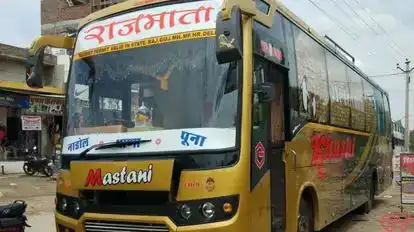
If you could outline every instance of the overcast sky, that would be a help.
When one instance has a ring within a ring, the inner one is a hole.
[[[404,68],[405,57],[414,58],[414,27],[413,23],[414,19],[413,11],[414,7],[414,1],[402,0],[397,1],[381,0],[280,0],[291,10],[321,35],[327,34],[353,55],[357,60],[358,66],[366,73],[371,76],[395,73],[399,72],[396,68],[396,63],[401,62]],[[40,35],[40,0],[25,0],[24,8],[21,1],[3,0],[0,3],[0,25],[2,29],[0,36],[0,42],[17,46],[28,47],[35,36]],[[404,115],[405,89],[405,80],[403,75],[394,75],[396,76],[378,77],[373,79],[390,93],[391,99],[392,116],[394,120],[402,119]],[[414,104],[410,105],[410,128],[414,128]],[[410,90],[410,99],[414,102],[414,94]],[[328,16],[317,8],[311,2],[326,12]]]

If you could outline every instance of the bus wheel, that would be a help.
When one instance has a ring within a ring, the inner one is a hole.
[[[300,206],[298,218],[298,232],[314,232],[314,223],[313,210],[311,204],[304,199],[302,197],[300,204]]]

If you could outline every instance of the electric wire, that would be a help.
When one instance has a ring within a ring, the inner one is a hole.
[[[401,48],[398,43],[395,42],[395,41],[390,35],[378,22],[367,10],[366,8],[362,6],[360,2],[357,0],[352,0],[361,7],[361,9],[365,11],[370,19],[374,22],[375,22],[376,26],[382,30],[382,31],[396,47],[401,51],[405,50]]]
[[[324,10],[317,4],[312,0],[308,0],[312,5],[320,11],[327,17],[343,31],[354,40],[356,40],[356,38],[354,34],[347,28],[345,27]]]
[[[357,12],[355,10],[347,1],[348,0],[342,0],[342,1],[353,13],[359,20],[365,24],[367,28],[371,30],[376,36],[382,35],[377,31],[363,19],[363,17]],[[387,44],[388,48],[389,47],[398,55],[403,57],[404,56],[403,52],[398,50],[394,47],[387,41],[384,42]],[[330,0],[332,1],[334,0]]]
[[[341,7],[335,0],[328,0],[331,1],[334,5],[335,3],[335,5],[346,17],[351,18],[353,18],[342,8]],[[374,51],[370,51],[369,54],[373,56],[374,55],[376,54],[375,48]]]
[[[377,78],[381,77],[385,77],[394,76],[402,75],[405,73],[392,73],[390,74],[384,74],[378,75],[368,76],[370,77]]]
[[[357,41],[357,39],[355,35],[348,29],[340,23],[332,16],[328,13],[322,8],[312,0],[308,0],[311,4],[321,12],[328,18],[337,26],[351,38],[352,40]],[[375,53],[370,51],[368,54],[369,56],[373,56],[374,54]],[[363,49],[364,49],[359,43],[355,43],[356,45],[357,46]]]

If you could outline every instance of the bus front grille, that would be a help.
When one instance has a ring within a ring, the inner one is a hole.
[[[140,232],[167,232],[169,231],[166,225],[160,224],[133,223],[104,221],[86,221],[84,225],[85,227],[85,232]]]

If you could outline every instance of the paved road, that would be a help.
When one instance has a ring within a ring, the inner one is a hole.
[[[27,228],[27,232],[52,232],[56,231],[54,224],[54,217],[53,213],[54,207],[55,187],[55,182],[49,178],[38,176],[30,177],[23,174],[3,175],[0,174],[0,204],[7,204],[12,202],[15,200],[22,200],[26,201],[28,205],[26,215],[28,218],[28,222],[33,228]]]

